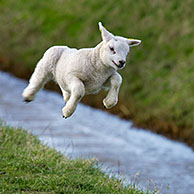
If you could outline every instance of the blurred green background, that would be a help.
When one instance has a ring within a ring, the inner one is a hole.
[[[183,141],[194,147],[194,67],[193,63],[194,59],[194,0],[188,0],[183,1],[179,0],[118,0],[100,0],[96,1],[82,0],[78,1],[72,0],[49,0],[45,1],[35,0],[31,1],[23,0],[0,0],[0,69],[9,71],[21,77],[29,78],[37,62],[41,57],[46,49],[54,45],[65,45],[78,48],[95,46],[102,40],[98,29],[97,22],[102,21],[105,27],[114,34],[134,38],[141,39],[143,43],[139,46],[131,49],[125,69],[120,72],[123,77],[123,83],[120,91],[119,104],[110,111],[128,119],[132,119],[137,126],[148,128],[158,133],[164,134],[169,137]],[[86,103],[96,107],[102,108],[102,98],[106,94],[102,91],[99,95],[86,97],[83,101]]]

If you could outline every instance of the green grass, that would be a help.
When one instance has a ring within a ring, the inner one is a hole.
[[[172,137],[184,140],[193,146],[194,138],[194,97],[194,67],[193,63],[194,59],[194,16],[193,12],[194,8],[194,2],[190,0],[183,1],[179,0],[165,1],[166,0],[151,1],[133,0],[110,1],[100,0],[96,1],[82,0],[78,2],[74,0],[70,1],[55,0],[40,1],[36,0],[32,1],[20,0],[0,0],[0,50],[1,56],[5,56],[17,64],[18,68],[23,67],[27,70],[32,71],[45,50],[52,45],[67,45],[78,48],[85,47],[91,47],[97,44],[101,39],[97,24],[98,21],[102,21],[106,28],[116,34],[141,39],[142,44],[136,48],[132,48],[127,66],[121,73],[124,77],[120,93],[120,104],[113,111],[118,113],[126,118],[133,118],[136,124],[151,128],[158,132],[167,134]],[[95,104],[99,100],[99,96],[93,98],[91,104]],[[101,93],[100,102],[102,97]]]
[[[32,194],[30,193],[39,194],[54,194],[73,193],[78,194],[109,193],[145,194],[144,192],[136,189],[135,186],[124,186],[122,182],[115,178],[111,178],[100,170],[97,163],[93,160],[85,160],[79,159],[75,160],[71,160],[65,157],[60,153],[46,146],[42,145],[36,137],[23,130],[0,125],[0,194]],[[146,193],[149,194],[148,190]]]

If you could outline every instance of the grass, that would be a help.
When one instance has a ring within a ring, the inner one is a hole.
[[[101,41],[97,25],[97,21],[102,21],[105,26],[111,31],[116,34],[140,39],[143,41],[140,47],[132,48],[127,67],[121,73],[124,77],[120,93],[120,104],[112,110],[123,117],[133,119],[136,125],[144,127],[149,127],[157,132],[165,134],[173,138],[183,140],[193,146],[194,138],[194,97],[194,66],[192,65],[194,60],[194,40],[193,36],[194,32],[194,15],[192,14],[194,9],[194,2],[190,0],[183,1],[179,0],[166,1],[162,0],[155,1],[151,0],[147,1],[137,0],[138,1],[127,0],[115,1],[117,0],[107,1],[103,0],[95,1],[83,0],[77,1],[47,0],[49,1],[0,0],[0,43],[0,50],[1,58],[5,56],[14,63],[6,69],[17,71],[22,77],[21,66],[29,73],[34,69],[36,63],[41,57],[44,51],[49,47],[53,45],[67,45],[78,48],[85,47],[92,47]],[[102,107],[101,103],[104,93],[99,94],[101,95],[86,98],[85,102],[98,107]]]
[[[18,193],[27,194],[32,193],[41,194],[45,193],[50,194],[77,193],[81,194],[104,193],[114,193],[141,194],[145,194],[145,192],[136,189],[135,186],[124,186],[122,182],[115,178],[111,178],[99,169],[98,164],[93,160],[85,160],[79,159],[75,160],[71,160],[65,157],[60,153],[46,146],[41,144],[39,140],[34,136],[21,129],[10,128],[10,127],[0,125],[0,194],[20,194]],[[146,194],[151,193],[147,191]]]

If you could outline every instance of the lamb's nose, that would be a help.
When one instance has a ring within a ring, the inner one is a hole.
[[[124,60],[119,60],[120,65],[122,66],[126,63],[125,62]]]

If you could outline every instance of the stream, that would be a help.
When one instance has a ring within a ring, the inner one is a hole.
[[[102,165],[102,169],[122,177],[126,178],[127,183],[134,183],[139,187],[153,190],[157,188],[163,193],[182,194],[194,194],[194,153],[191,148],[182,143],[176,142],[142,129],[137,129],[132,126],[132,122],[123,120],[116,116],[108,113],[104,111],[95,109],[80,103],[77,108],[73,116],[67,119],[62,118],[61,108],[65,105],[62,96],[58,93],[45,90],[41,90],[37,95],[35,101],[27,104],[24,103],[21,94],[23,90],[26,86],[27,82],[0,71],[0,119],[8,125],[21,127],[29,131],[38,136],[41,141],[56,149],[72,159],[79,157],[84,158],[96,158]]]

